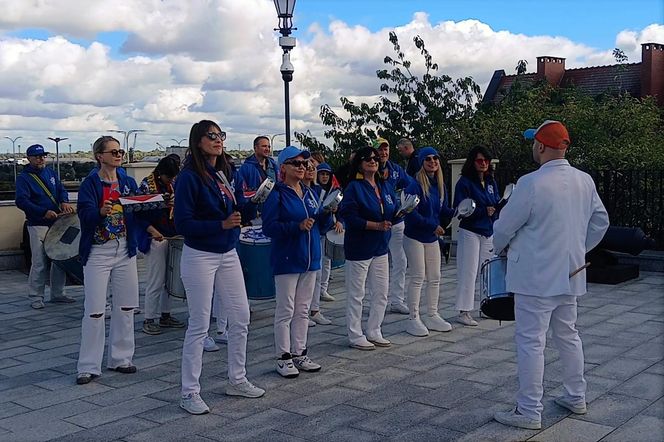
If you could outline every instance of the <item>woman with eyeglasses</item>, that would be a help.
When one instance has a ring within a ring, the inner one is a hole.
[[[187,153],[175,187],[175,223],[178,233],[185,236],[180,265],[181,277],[187,296],[189,319],[182,350],[182,383],[180,407],[192,414],[203,414],[209,412],[209,408],[200,395],[200,380],[204,342],[208,334],[213,296],[221,301],[221,310],[226,315],[228,324],[228,383],[224,392],[228,395],[255,398],[263,396],[266,391],[257,387],[247,380],[245,367],[248,330],[250,319],[249,307],[241,265],[236,249],[239,238],[241,222],[240,210],[244,207],[245,202],[241,186],[233,186],[235,171],[224,154],[224,142],[226,135],[214,121],[202,120],[191,127]]]
[[[474,310],[475,288],[475,283],[480,266],[485,260],[490,259],[493,253],[493,224],[497,217],[497,210],[499,199],[498,187],[493,177],[493,168],[489,151],[484,146],[475,146],[469,152],[462,168],[461,175],[455,187],[454,207],[456,207],[463,199],[470,198],[476,202],[476,208],[472,215],[460,221],[457,242],[457,288],[455,309],[459,311],[458,322],[467,326],[477,326],[478,324],[472,317],[470,312]]]
[[[374,350],[376,346],[389,347],[392,343],[383,337],[381,327],[387,306],[389,278],[388,247],[392,224],[398,209],[398,204],[393,187],[383,180],[379,173],[379,154],[375,148],[365,147],[357,151],[351,162],[350,169],[352,179],[344,191],[344,197],[340,206],[340,216],[344,221],[346,229],[344,241],[345,263],[345,278],[347,298],[347,310],[346,314],[347,330],[350,347],[361,350]],[[372,291],[370,311],[365,334],[362,329],[362,307],[367,279]]]
[[[310,152],[289,145],[278,155],[279,179],[264,205],[263,220],[263,231],[272,240],[271,259],[275,283],[276,301],[274,324],[274,333],[276,353],[276,370],[282,377],[293,378],[299,375],[300,371],[316,372],[322,367],[311,360],[307,354],[308,314],[313,295],[316,273],[320,268],[321,251],[319,237],[319,229],[329,228],[331,217],[321,211],[316,193],[303,183],[309,164]]]
[[[125,152],[120,147],[118,140],[110,136],[102,136],[93,143],[93,153],[97,163],[97,169],[82,181],[78,195],[77,210],[81,226],[79,249],[80,258],[83,265],[85,299],[81,343],[77,368],[77,384],[87,384],[93,379],[100,376],[105,342],[105,311],[107,290],[110,282],[113,295],[113,312],[110,325],[107,365],[110,370],[128,374],[135,373],[137,369],[132,362],[134,351],[134,309],[138,307],[138,280],[136,263],[137,235],[138,226],[133,213],[125,211],[119,201],[120,196],[137,194],[137,183],[120,168]]]
[[[439,239],[446,231],[440,224],[441,214],[445,217],[453,217],[453,211],[449,208],[439,153],[432,147],[422,147],[418,153],[419,170],[405,191],[406,194],[415,194],[419,196],[420,202],[415,210],[405,216],[404,242],[403,242],[408,264],[407,287],[409,318],[406,328],[407,333],[416,336],[427,336],[430,331],[449,332],[452,326],[438,314],[441,258]],[[426,281],[426,315],[420,316],[420,299],[423,285]]]
[[[152,212],[145,223],[145,227],[138,232],[138,248],[144,255],[147,269],[145,293],[145,317],[142,328],[143,332],[150,335],[159,335],[163,328],[184,328],[185,323],[170,315],[171,307],[170,298],[165,286],[166,282],[169,244],[167,238],[177,235],[173,218],[173,183],[179,172],[180,162],[170,155],[161,159],[153,171],[139,184],[139,192],[143,194],[163,194],[167,200],[167,207]]]

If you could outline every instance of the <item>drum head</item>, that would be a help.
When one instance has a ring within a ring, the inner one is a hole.
[[[248,244],[270,244],[271,242],[270,238],[266,237],[262,230],[262,226],[246,226],[241,229],[239,240],[241,243]]]
[[[64,261],[75,257],[79,254],[80,230],[80,223],[77,214],[68,214],[66,215],[61,215],[49,229],[44,240],[44,249],[46,254],[51,260],[58,261]]]
[[[337,233],[337,232],[333,230],[328,232],[327,231],[326,236],[327,240],[334,244],[341,245],[345,244],[344,243],[344,233]]]
[[[488,298],[482,299],[480,305],[480,309],[483,314],[489,318],[501,321],[515,321],[514,306],[514,299],[512,295],[502,296],[504,297]]]
[[[252,199],[253,202],[258,203],[262,203],[266,201],[274,186],[274,182],[270,178],[266,178],[260,185]]]
[[[459,218],[465,218],[471,215],[474,211],[476,207],[475,201],[469,198],[461,200],[457,208]]]
[[[341,201],[343,197],[340,189],[334,189],[327,195],[323,201],[322,206],[323,210],[331,210],[337,207]]]

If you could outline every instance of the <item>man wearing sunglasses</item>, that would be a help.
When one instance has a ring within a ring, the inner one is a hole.
[[[66,275],[60,267],[51,264],[44,251],[43,242],[49,227],[53,224],[60,214],[73,213],[75,208],[68,203],[68,193],[53,170],[45,166],[47,153],[42,145],[36,144],[27,148],[26,155],[29,163],[17,178],[15,199],[17,207],[26,213],[27,227],[30,239],[31,255],[31,267],[28,282],[28,295],[32,308],[41,309],[45,308],[44,299],[45,286],[50,266],[50,289],[51,303],[73,303],[74,299],[64,294]]]
[[[259,136],[254,139],[253,145],[254,149],[254,153],[248,157],[239,169],[238,174],[241,181],[244,194],[246,198],[251,198],[256,192],[263,181],[268,178],[276,182],[277,172],[277,166],[275,161],[271,156],[271,150],[270,141],[267,136]]]

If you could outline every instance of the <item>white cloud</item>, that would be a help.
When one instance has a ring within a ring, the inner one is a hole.
[[[278,70],[282,58],[276,41],[274,5],[268,0],[188,0],[116,0],[112,2],[83,0],[46,0],[32,1],[0,0],[0,30],[9,31],[37,28],[45,29],[55,35],[45,41],[0,35],[0,135],[17,136],[29,131],[45,137],[57,132],[84,146],[106,129],[144,128],[137,145],[152,149],[155,142],[168,143],[170,138],[185,138],[193,121],[212,117],[230,132],[228,145],[235,147],[239,143],[247,147],[256,134],[283,133],[283,84]],[[364,27],[335,20],[326,29],[316,23],[297,32],[298,43],[291,56],[296,71],[291,86],[292,128],[321,136],[323,129],[318,116],[322,104],[338,109],[340,96],[352,97],[355,102],[373,102],[380,92],[375,70],[389,68],[382,62],[385,55],[395,56],[386,28],[373,32]],[[426,13],[418,13],[395,30],[406,58],[413,62],[413,73],[422,74],[422,58],[412,41],[419,34],[442,72],[453,77],[471,76],[484,88],[496,68],[512,74],[519,59],[527,59],[533,72],[537,55],[553,55],[567,58],[567,67],[613,64],[612,47],[596,49],[560,36],[529,36],[496,30],[478,20],[431,22]],[[625,51],[631,62],[640,61],[640,44],[649,41],[664,42],[664,26],[655,24],[640,30],[626,30],[616,35],[615,46]],[[126,32],[127,37],[119,52],[96,40],[99,32]],[[0,151],[6,151],[6,144],[0,144]]]

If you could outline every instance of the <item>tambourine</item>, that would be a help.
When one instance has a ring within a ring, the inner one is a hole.
[[[402,217],[411,212],[416,208],[420,201],[419,196],[415,194],[406,194],[402,199],[403,201],[401,207],[396,216],[397,217]]]
[[[266,178],[261,184],[254,195],[251,198],[251,202],[256,204],[260,204],[264,203],[267,199],[275,184],[270,178]]]
[[[322,209],[327,212],[330,212],[336,210],[343,198],[343,195],[340,189],[334,189],[329,193],[323,201],[322,205]]]

